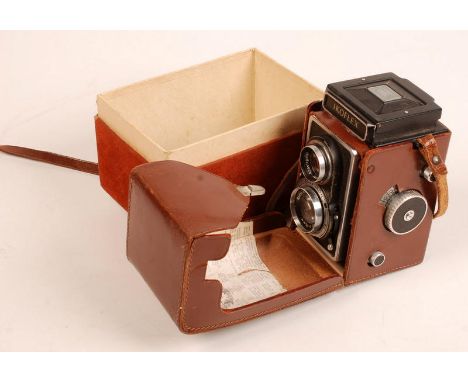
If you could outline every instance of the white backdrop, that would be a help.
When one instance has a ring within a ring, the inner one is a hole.
[[[449,168],[450,206],[447,215],[434,222],[424,264],[350,287],[248,323],[209,333],[190,336],[181,334],[125,256],[126,214],[100,187],[97,177],[0,154],[0,350],[383,350],[468,350],[468,185],[466,171],[468,132],[466,126],[468,98],[468,33],[456,32],[27,32],[0,32],[0,143],[23,145],[97,161],[93,120],[96,94],[104,91],[251,47],[257,47],[312,83],[324,88],[327,83],[391,70],[411,80],[432,95],[443,108],[443,122],[452,129],[453,135],[447,163]]]

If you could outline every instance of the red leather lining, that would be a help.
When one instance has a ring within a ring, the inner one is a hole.
[[[301,145],[301,133],[297,132],[257,146],[205,165],[200,167],[212,173],[223,177],[233,183],[239,185],[256,184],[264,186],[267,192],[264,196],[252,198],[245,217],[255,216],[263,212],[269,198],[280,182],[289,168],[294,164],[298,157]],[[148,162],[127,144],[97,116],[95,121],[100,180],[102,186],[123,208],[128,209],[128,192],[130,172],[134,167]]]
[[[131,170],[137,166],[146,163],[146,160],[128,145],[103,122],[99,117],[95,117],[95,124],[100,182],[105,191],[119,203],[124,209],[128,210],[129,179]]]

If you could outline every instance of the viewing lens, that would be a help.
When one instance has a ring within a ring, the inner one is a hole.
[[[310,143],[302,149],[300,156],[300,163],[302,172],[305,178],[312,182],[325,182],[330,177],[331,169],[331,157],[327,146],[323,143],[319,141]]]

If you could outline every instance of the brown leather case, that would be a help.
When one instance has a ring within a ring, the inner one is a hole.
[[[444,213],[448,201],[445,160],[450,138],[450,132],[418,138],[417,143],[405,142],[371,149],[346,131],[341,123],[311,104],[307,115],[313,114],[333,133],[355,150],[360,159],[358,185],[345,264],[341,266],[328,261],[318,247],[295,230],[288,228],[281,212],[268,211],[267,200],[276,200],[279,207],[289,195],[294,184],[301,141],[300,133],[290,134],[198,168],[175,161],[163,161],[144,164],[144,160],[97,118],[96,123],[99,157],[99,169],[97,164],[47,152],[13,146],[0,146],[2,152],[94,174],[99,173],[103,186],[126,208],[126,185],[130,174],[127,256],[159,299],[180,330],[187,333],[206,331],[238,323],[279,310],[329,292],[341,287],[420,263],[423,259],[432,219]],[[218,232],[237,227],[240,221],[251,221],[259,257],[284,289],[281,293],[263,300],[233,309],[221,309],[222,284],[218,281],[205,279],[208,261],[222,259],[228,251],[231,239],[229,234]],[[389,189],[394,187],[399,190],[416,189],[425,196],[432,214],[427,214],[418,229],[397,238],[383,226],[385,206],[379,202]],[[266,188],[265,195],[251,200],[239,192],[237,185],[258,184]],[[385,252],[387,259],[379,269],[368,265],[369,256],[376,251]],[[435,175],[435,185],[424,180],[420,175],[421,169],[432,161],[431,168]],[[276,189],[282,189],[284,198],[275,194]],[[439,205],[436,213],[437,198]]]
[[[254,229],[259,255],[271,272],[287,291],[271,298],[231,310],[220,309],[221,284],[214,280],[205,280],[207,261],[220,259],[226,255],[230,242],[230,236],[225,234],[209,235],[213,232],[234,227],[243,219],[250,199],[240,194],[235,185],[223,178],[198,168],[172,161],[161,161],[138,166],[132,171],[129,208],[127,255],[164,306],[181,331],[191,333],[209,330],[242,322],[281,309],[336,289],[343,285],[343,278],[297,233],[287,228],[281,214],[274,212],[262,214],[254,219]]]
[[[342,123],[325,111],[313,111],[314,104],[310,104],[307,115],[314,115],[338,137],[356,150],[360,158],[360,168],[359,183],[351,226],[351,231],[344,270],[344,276],[345,284],[351,284],[401,269],[416,265],[423,261],[433,217],[433,213],[427,213],[421,225],[411,233],[397,237],[385,228],[383,221],[385,206],[379,202],[385,193],[391,188],[395,186],[401,191],[409,189],[419,190],[426,198],[431,211],[435,211],[437,198],[437,188],[420,176],[421,170],[425,164],[424,158],[416,148],[413,142],[409,141],[380,147],[372,149],[352,135],[347,132]],[[446,159],[451,133],[446,131],[435,136],[442,160]],[[368,259],[376,250],[385,253],[386,261],[382,266],[376,268],[368,266]]]
[[[426,196],[430,209],[435,212],[437,195],[436,188],[421,178],[419,172],[425,160],[411,142],[407,142],[371,149],[344,130],[342,124],[327,113],[310,109],[307,113],[313,113],[333,132],[357,151],[360,158],[359,188],[357,193],[346,261],[343,267],[330,264],[313,244],[296,231],[287,228],[283,215],[277,212],[264,212],[268,200],[283,181],[284,195],[288,195],[294,184],[294,177],[284,177],[298,158],[301,145],[301,134],[292,134],[235,154],[199,168],[173,161],[147,163],[100,120],[96,119],[100,176],[103,187],[129,211],[127,247],[127,255],[168,312],[182,332],[193,333],[210,330],[242,322],[301,302],[329,292],[341,287],[420,263],[423,259],[432,219],[429,212],[418,230],[397,239],[384,228],[382,218],[385,207],[377,202],[389,188],[396,185],[401,189],[416,188]],[[230,235],[211,233],[236,227],[240,221],[252,220],[259,256],[286,291],[278,295],[238,308],[225,310],[220,307],[222,285],[217,280],[205,280],[207,261],[223,259],[229,249]],[[266,187],[266,196],[249,199],[238,192],[236,185],[259,184]],[[385,251],[387,259],[384,265],[376,269],[368,265],[368,258],[376,250]],[[451,133],[443,133],[435,136],[442,159],[446,156]],[[130,194],[127,206],[127,181],[130,173]]]

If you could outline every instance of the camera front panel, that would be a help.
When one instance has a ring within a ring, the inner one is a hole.
[[[357,151],[334,133],[312,113],[308,120],[305,144],[301,152],[299,163],[300,167],[300,176],[296,186],[291,195],[290,203],[292,218],[297,227],[305,236],[309,240],[315,241],[332,260],[339,262],[343,262],[346,253],[350,230],[350,224],[359,176],[358,171],[359,155]]]

